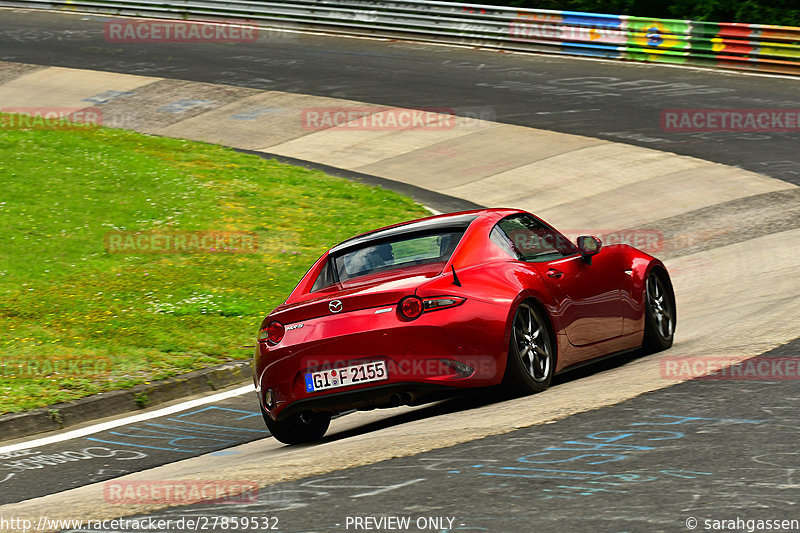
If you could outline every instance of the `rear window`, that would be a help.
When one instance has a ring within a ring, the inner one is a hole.
[[[467,228],[449,228],[421,233],[398,234],[387,239],[382,239],[363,243],[357,246],[347,248],[331,256],[326,266],[316,280],[312,291],[320,290],[337,282],[344,283],[352,279],[380,275],[384,273],[403,269],[413,271],[422,266],[437,267],[441,270],[452,254]]]

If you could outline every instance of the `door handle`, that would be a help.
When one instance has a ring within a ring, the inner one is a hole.
[[[550,268],[546,273],[548,277],[553,278],[559,279],[563,277],[564,273],[560,271],[555,269]]]

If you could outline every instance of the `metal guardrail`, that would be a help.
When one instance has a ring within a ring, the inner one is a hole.
[[[800,75],[800,28],[742,23],[719,23],[529,9],[419,0],[285,0],[95,0],[0,0],[0,6],[34,8],[198,21],[233,21],[278,29],[313,29],[329,32],[450,43],[491,48],[701,66]]]

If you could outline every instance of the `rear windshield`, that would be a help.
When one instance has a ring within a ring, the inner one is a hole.
[[[448,228],[424,233],[399,234],[388,239],[383,239],[364,243],[358,246],[347,248],[332,256],[314,284],[312,291],[319,290],[337,282],[344,283],[352,279],[380,275],[384,273],[398,270],[419,271],[421,266],[428,266],[422,270],[429,271],[433,267],[438,267],[440,272],[452,254],[467,228]]]

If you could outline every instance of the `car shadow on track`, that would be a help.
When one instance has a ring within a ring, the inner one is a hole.
[[[466,411],[514,399],[499,388],[499,387],[483,389],[471,389],[416,410],[368,423],[358,427],[330,434],[316,444],[337,441],[419,420],[431,418],[442,415]],[[612,370],[649,355],[651,355],[640,349],[603,359],[553,377],[551,387],[556,387],[592,375]]]

